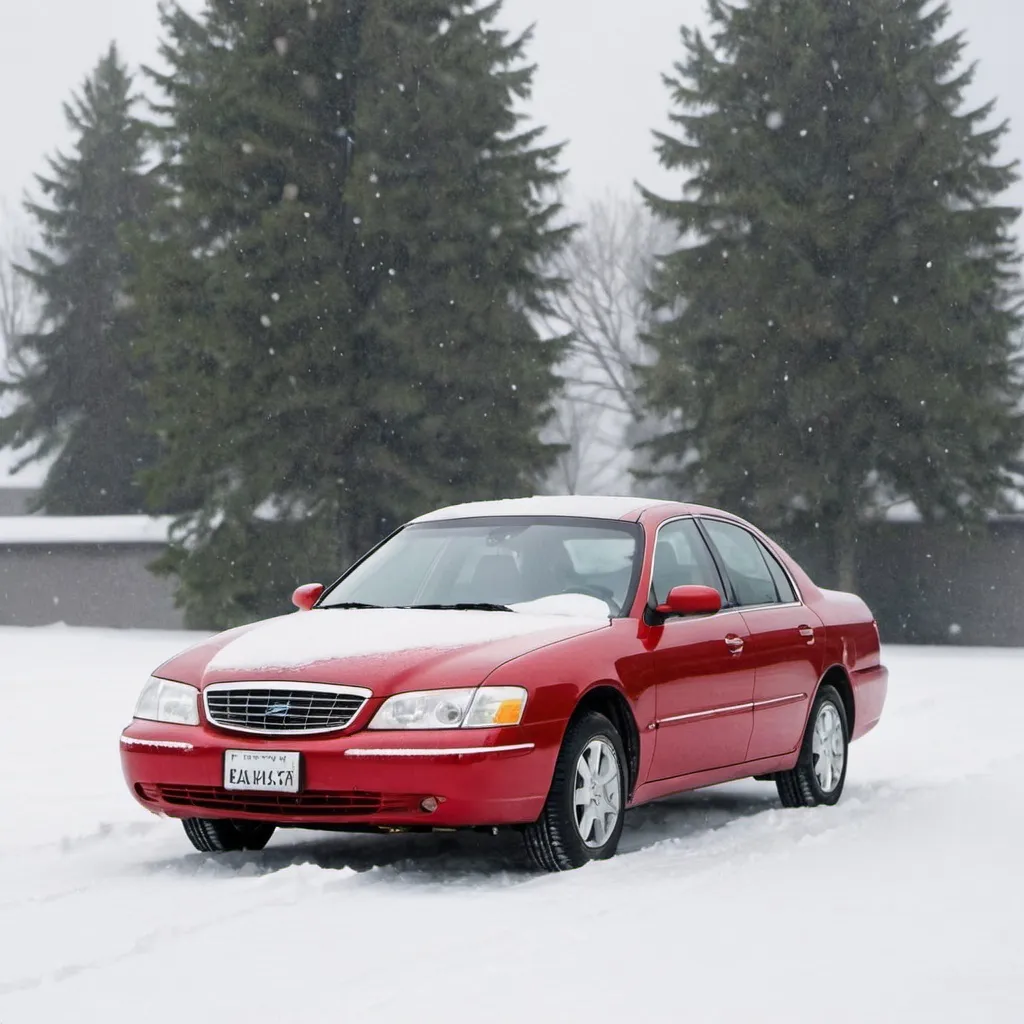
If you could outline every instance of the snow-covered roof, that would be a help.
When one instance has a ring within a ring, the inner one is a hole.
[[[42,486],[50,465],[54,461],[52,457],[29,463],[16,474],[12,471],[18,462],[28,453],[26,449],[13,450],[9,448],[0,448],[0,488],[37,489]]]
[[[120,516],[89,516],[71,517],[30,515],[26,516],[0,516],[0,545],[116,544],[167,544],[174,517]]]
[[[424,522],[496,516],[542,516],[611,519],[618,520],[634,513],[638,516],[646,508],[664,504],[664,500],[619,496],[595,496],[569,495],[565,496],[543,496],[475,502],[451,506],[431,512],[417,518],[413,522]]]

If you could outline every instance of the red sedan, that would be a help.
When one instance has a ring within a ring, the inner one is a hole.
[[[676,792],[751,776],[775,781],[784,806],[835,805],[844,787],[850,743],[879,722],[887,687],[876,622],[858,596],[820,589],[776,544],[749,524],[723,511],[684,504],[629,498],[556,497],[484,502],[443,509],[406,524],[329,586],[301,586],[293,598],[300,611],[218,634],[163,664],[146,685],[121,743],[124,773],[133,795],[150,811],[182,819],[188,838],[201,851],[261,849],[277,827],[385,831],[517,827],[538,867],[562,871],[614,854],[627,808]]]

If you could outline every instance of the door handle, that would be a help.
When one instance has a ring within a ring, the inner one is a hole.
[[[744,641],[741,637],[733,635],[725,637],[725,643],[729,649],[730,653],[737,655],[742,653],[744,646]]]
[[[814,630],[811,626],[805,625],[798,627],[798,633],[807,641],[808,645],[813,645],[815,641],[815,635]]]

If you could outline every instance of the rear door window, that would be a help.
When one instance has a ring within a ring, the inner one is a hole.
[[[795,590],[787,574],[780,563],[775,557],[759,540],[758,545],[771,573],[781,603],[795,603],[798,599]]]
[[[762,545],[752,534],[737,525],[713,519],[703,519],[702,523],[720,560],[728,575],[735,597],[735,603],[740,606],[762,605],[780,603],[782,599]]]

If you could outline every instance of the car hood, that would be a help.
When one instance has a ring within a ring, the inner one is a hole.
[[[539,648],[609,626],[608,617],[496,612],[395,609],[328,609],[294,613],[219,635],[160,667],[156,674],[201,686],[228,681],[304,681],[367,686],[379,697],[409,689],[478,685],[500,664]]]

